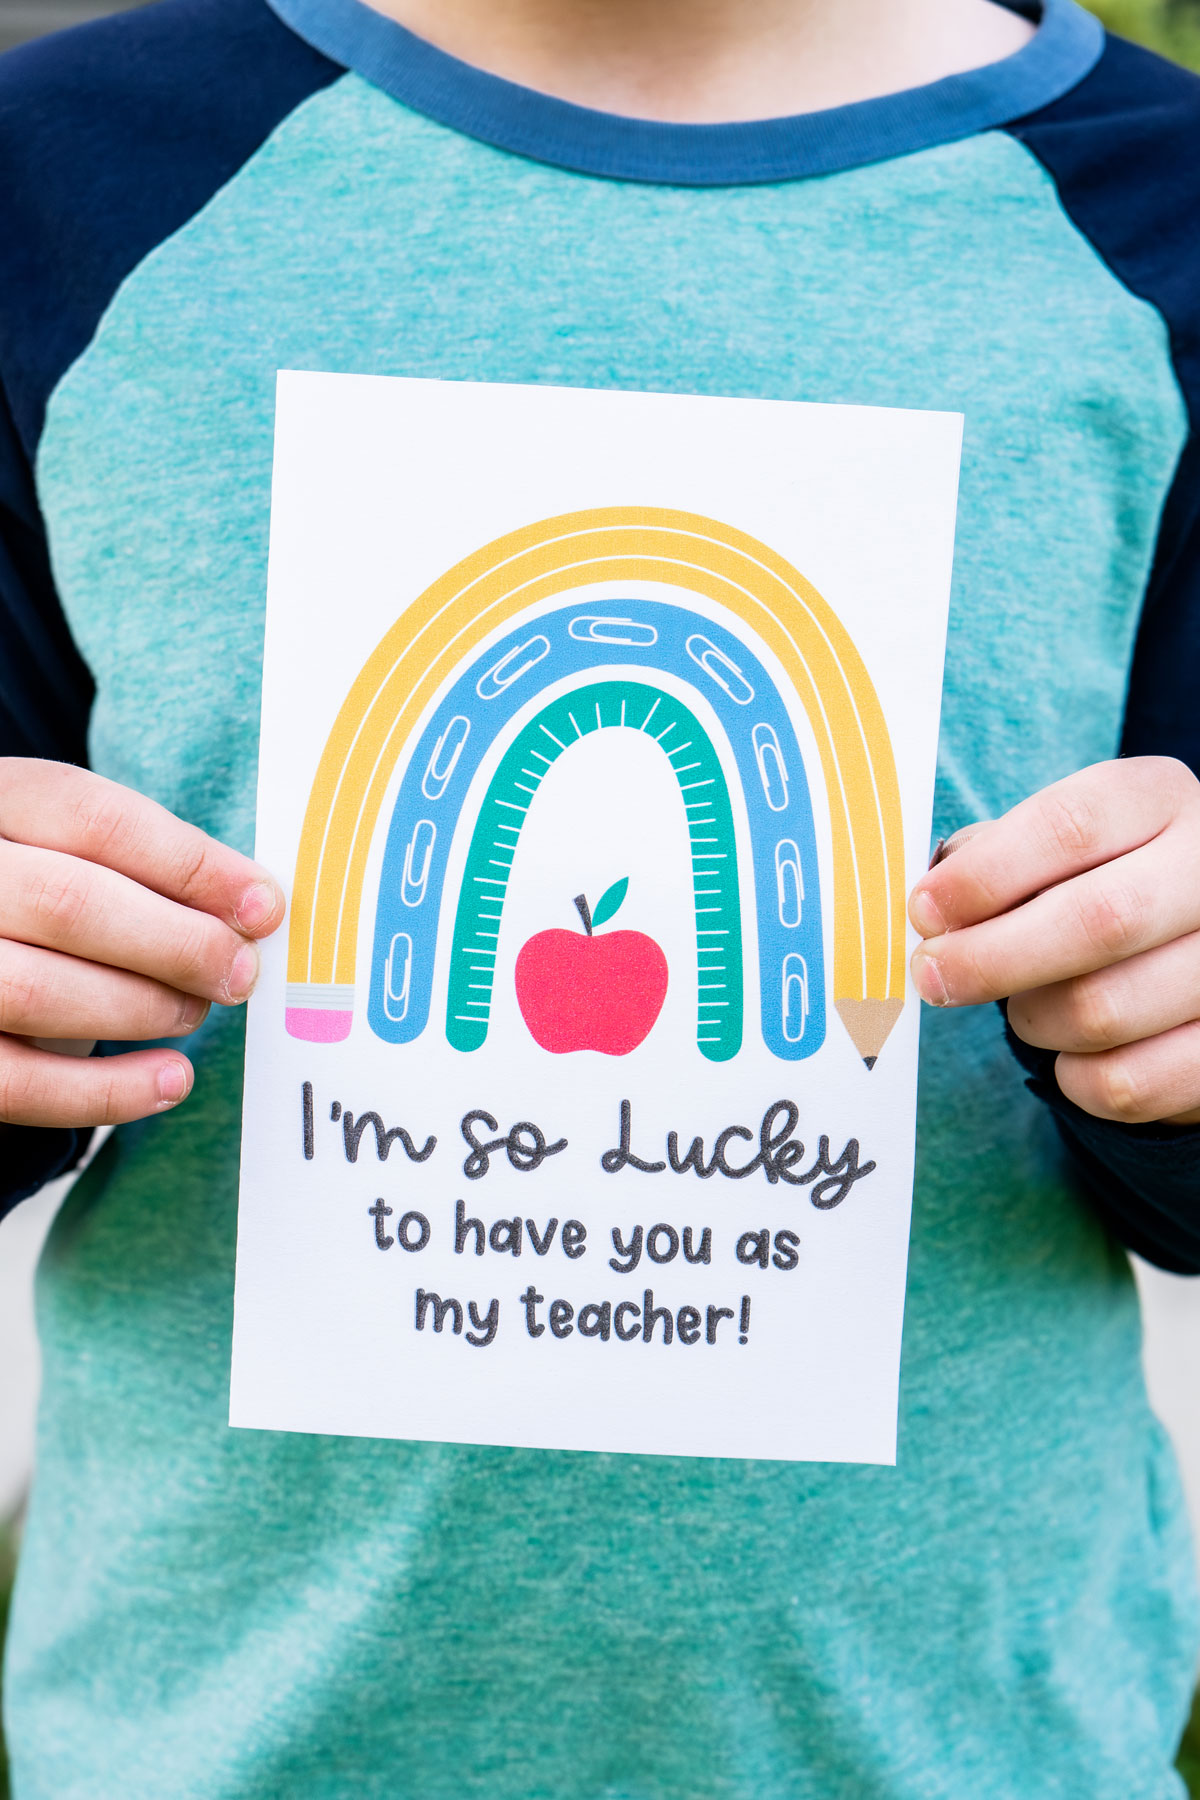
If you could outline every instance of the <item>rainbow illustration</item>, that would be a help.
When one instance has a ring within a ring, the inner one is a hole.
[[[787,705],[746,636],[770,650],[800,698],[817,744],[832,826],[833,1006],[869,1068],[905,1004],[904,838],[894,757],[880,702],[850,635],[806,578],[759,540],[703,516],[648,508],[606,508],[544,520],[488,544],[442,576],[406,610],[368,658],[343,705],[320,760],[300,838],[290,924],[286,1028],[314,1043],[344,1040],[353,1022],[362,894],[367,859],[391,777],[408,752],[389,827],[376,921],[367,1019],[381,1039],[408,1043],[427,1029],[447,861],[472,779],[489,747],[525,714],[491,781],[475,822],[454,920],[445,1034],[456,1049],[476,1049],[487,1037],[495,954],[511,859],[542,774],[585,735],[615,727],[648,732],[675,772],[691,838],[696,905],[697,1045],[714,1062],[736,1055],[744,1034],[740,885],[733,818],[721,757],[697,715],[660,684],[662,674],[704,696],[735,764],[748,818],[759,955],[760,1026],[767,1048],[787,1061],[813,1054],[826,1034],[825,972],[816,845],[809,788]],[[623,582],[672,588],[672,599],[594,600],[580,588]],[[676,598],[682,590],[721,608],[730,629]],[[438,693],[442,698],[414,744],[415,726]],[[574,600],[529,619],[530,610],[571,594]]]

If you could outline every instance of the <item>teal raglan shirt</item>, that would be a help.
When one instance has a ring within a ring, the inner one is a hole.
[[[993,1008],[926,1016],[898,1463],[895,1469],[549,1453],[231,1431],[227,1417],[242,1041],[237,1015],[213,1016],[195,1040],[196,1093],[178,1113],[118,1130],[70,1194],[47,1250],[38,1288],[46,1396],[4,1688],[17,1800],[1050,1800],[1169,1800],[1199,1641],[1177,1475],[1141,1388],[1139,1318],[1127,1261],[1080,1194],[1049,1111],[1025,1087]],[[309,71],[270,126],[133,258],[55,380],[36,445],[36,492],[66,626],[95,683],[90,762],[246,851],[251,845],[276,370],[283,367],[961,410],[967,422],[934,829],[999,814],[1031,791],[1117,751],[1136,629],[1189,419],[1163,310],[1117,273],[1068,213],[1048,168],[1007,124],[1095,80],[1101,34],[1065,0],[1049,5],[1030,49],[978,77],[772,130],[638,127],[490,83],[342,0],[229,0],[169,0],[139,27],[174,83],[172,122],[145,155],[174,155],[218,82],[267,78],[214,45],[213,22],[263,31],[261,57]],[[140,80],[133,25],[83,34],[95,91]],[[55,52],[45,56],[39,106],[54,110]]]

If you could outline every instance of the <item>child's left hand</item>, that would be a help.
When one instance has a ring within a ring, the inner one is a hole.
[[[1017,1035],[1032,1046],[1059,1051],[1055,1072],[1061,1092],[1093,1116],[1129,1123],[1200,1123],[1200,783],[1184,764],[1169,758],[1141,757],[1092,766],[1033,795],[1000,819],[957,834],[949,855],[917,883],[908,903],[912,922],[925,940],[912,957],[913,980],[924,1000],[937,1005],[968,1005],[1008,998],[1008,1017]]]

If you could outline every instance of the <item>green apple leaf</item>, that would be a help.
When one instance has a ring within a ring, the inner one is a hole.
[[[625,877],[619,880],[607,889],[600,898],[592,914],[592,923],[594,927],[603,924],[613,917],[624,902],[629,886],[629,878]]]

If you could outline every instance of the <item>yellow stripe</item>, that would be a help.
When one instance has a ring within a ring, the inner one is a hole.
[[[860,655],[832,609],[798,571],[759,540],[702,516],[659,509],[607,508],[544,520],[488,544],[437,580],[407,609],[369,657],[338,715],[317,771],[300,842],[290,924],[288,982],[354,983],[362,886],[371,840],[392,772],[422,712],[442,684],[488,634],[526,608],[570,587],[605,581],[666,583],[705,595],[742,619],[774,652],[796,688],[814,731],[829,797],[834,846],[834,999],[902,999],[906,988],[903,833],[896,768],[883,712]]]

